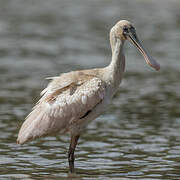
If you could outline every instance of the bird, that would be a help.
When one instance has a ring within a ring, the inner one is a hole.
[[[107,66],[100,68],[96,68],[83,70],[79,70],[61,74],[62,75],[49,78],[51,80],[48,85],[41,93],[41,98],[33,108],[30,114],[26,118],[19,131],[17,142],[19,144],[23,144],[41,137],[67,133],[70,133],[70,143],[68,151],[69,173],[75,173],[74,163],[75,159],[74,152],[79,138],[84,132],[88,124],[103,113],[117,91],[122,80],[125,69],[125,62],[124,47],[125,41],[127,41],[134,45],[140,52],[143,56],[147,64],[158,71],[160,69],[160,65],[149,54],[140,41],[137,35],[136,30],[133,24],[126,20],[120,20],[110,29],[110,44],[112,52],[112,57],[110,62]]]

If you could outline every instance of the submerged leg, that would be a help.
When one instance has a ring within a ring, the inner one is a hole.
[[[79,138],[79,135],[75,136],[72,135],[71,138],[71,140],[69,148],[68,157],[69,165],[70,173],[74,173],[74,158],[75,160],[74,156],[74,152]]]

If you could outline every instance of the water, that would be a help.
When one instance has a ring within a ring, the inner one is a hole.
[[[180,179],[180,93],[179,89],[180,69],[179,53],[180,41],[180,2],[176,0],[145,1],[141,0],[128,1],[116,0],[101,0],[95,1],[85,0],[31,0],[27,1],[23,0],[0,0],[0,82],[1,86],[0,95],[0,172],[0,179],[64,179],[68,177],[67,151],[69,144],[69,135],[43,138],[22,146],[16,144],[17,133],[25,117],[38,99],[40,91],[47,85],[46,77],[77,69],[100,67],[108,64],[110,60],[109,29],[120,19],[127,19],[135,23],[138,35],[148,49],[161,65],[161,72],[155,72],[148,67],[135,48],[130,45],[126,44],[126,74],[119,90],[106,113],[90,124],[86,132],[80,139],[76,152],[76,163],[77,177],[67,179],[83,179],[88,180],[97,179],[101,180],[111,179],[115,180],[122,179]]]

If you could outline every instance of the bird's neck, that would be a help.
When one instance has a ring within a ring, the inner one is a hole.
[[[119,40],[121,39],[116,39],[115,44],[111,44],[112,52],[112,59],[110,63],[110,65],[109,65],[112,70],[117,71],[117,70],[121,72],[124,72],[124,64],[125,66],[124,61],[125,61],[123,49],[124,43],[124,41]]]
[[[110,40],[112,52],[112,59],[108,67],[110,74],[109,73],[110,80],[113,85],[113,86],[118,87],[121,81],[125,67],[125,57],[123,51],[124,41],[116,38],[114,35],[115,34],[111,32],[110,36]]]

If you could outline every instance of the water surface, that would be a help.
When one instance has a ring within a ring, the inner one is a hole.
[[[0,179],[66,179],[68,170],[67,155],[69,143],[69,136],[65,135],[40,139],[22,146],[16,145],[18,131],[24,119],[38,99],[40,91],[48,84],[44,78],[73,70],[104,66],[109,63],[111,56],[108,33],[111,27],[120,19],[128,19],[134,23],[140,38],[151,53],[161,65],[161,72],[156,72],[149,68],[133,46],[126,44],[126,73],[120,88],[108,110],[88,127],[85,134],[81,137],[76,152],[76,160],[75,164],[78,176],[74,179],[83,179],[88,180],[97,179],[101,180],[111,179],[115,180],[120,179],[180,179],[180,93],[179,89],[180,69],[179,51],[180,43],[180,2],[176,0],[145,1],[141,0],[128,1],[118,0],[101,0],[95,1],[85,0],[28,0],[0,1],[0,82],[1,86],[0,95]]]

